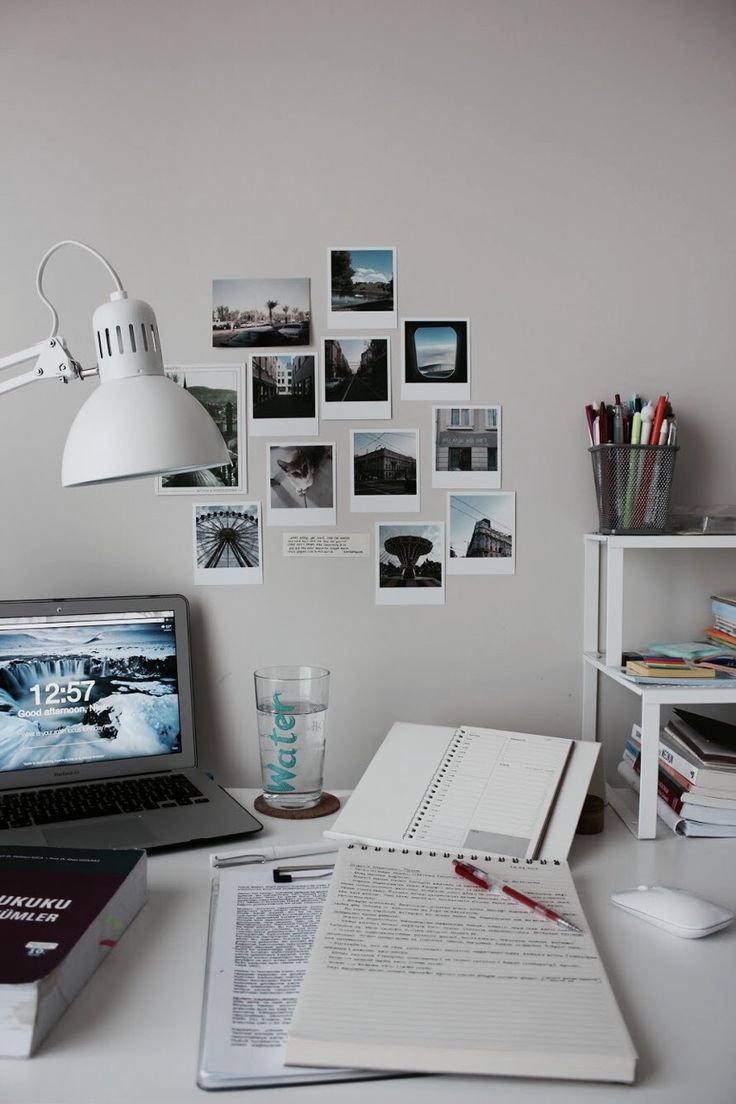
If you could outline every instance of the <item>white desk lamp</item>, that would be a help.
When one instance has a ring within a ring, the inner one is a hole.
[[[101,384],[80,408],[67,437],[62,464],[62,485],[89,484],[166,473],[184,472],[229,465],[230,458],[221,433],[201,403],[165,375],[156,318],[150,306],[141,300],[129,299],[115,270],[99,252],[78,241],[61,241],[48,250],[37,269],[37,292],[52,314],[52,331],[45,341],[0,360],[0,370],[37,358],[34,368],[0,385],[0,393],[42,380],[69,381],[99,374]],[[58,336],[58,314],[42,290],[43,271],[52,254],[65,245],[76,245],[96,257],[108,270],[116,286],[109,300],[95,311],[92,322],[99,365],[85,370],[72,358],[63,339]]]

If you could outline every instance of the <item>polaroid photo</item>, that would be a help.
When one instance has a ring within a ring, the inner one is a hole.
[[[267,444],[267,465],[269,476],[267,521],[269,525],[294,527],[336,524],[336,459],[334,443]]]
[[[165,374],[186,390],[205,407],[220,431],[231,458],[230,466],[179,473],[165,474],[156,478],[156,490],[158,494],[173,495],[198,495],[208,493],[244,493],[247,485],[246,475],[247,453],[244,426],[242,390],[243,365],[211,365],[165,365]]]
[[[418,512],[420,507],[419,480],[419,430],[352,430],[350,457],[350,511],[379,513],[398,512]]]
[[[373,248],[328,249],[328,305],[327,326],[332,329],[395,329],[397,325],[396,286],[396,250],[392,248]]]
[[[501,406],[474,406],[433,407],[433,447],[432,486],[436,488],[473,488],[498,489],[501,485]]]
[[[350,337],[323,338],[323,361],[321,400],[321,415],[322,419],[347,420],[391,419],[390,339],[386,337]]]
[[[402,319],[402,367],[401,396],[402,400],[429,399],[453,401],[470,401],[469,342],[469,319]]]
[[[300,354],[250,355],[248,363],[247,381],[248,395],[248,424],[250,436],[316,436],[318,432],[317,403],[317,354],[313,351]]]
[[[451,575],[515,574],[515,514],[516,496],[514,492],[466,491],[448,494],[447,551],[447,572]]]
[[[198,585],[222,585],[259,584],[263,582],[262,567],[262,536],[260,502],[193,504],[194,557],[194,582]]]
[[[221,279],[212,281],[212,348],[258,348],[308,346],[311,342],[310,278]]]
[[[375,528],[375,571],[376,605],[439,605],[445,602],[445,527],[443,522],[399,523],[377,522]]]

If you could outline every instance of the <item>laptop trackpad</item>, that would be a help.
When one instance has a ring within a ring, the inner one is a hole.
[[[97,820],[90,823],[44,828],[43,833],[49,846],[91,848],[114,848],[137,847],[143,848],[156,845],[158,839],[144,824],[139,816],[123,816],[101,822]]]

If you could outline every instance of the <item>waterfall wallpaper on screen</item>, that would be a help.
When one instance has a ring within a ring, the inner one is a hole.
[[[174,624],[172,613],[114,619],[87,618],[60,624],[31,622],[0,628],[0,772],[64,763],[76,763],[165,754],[181,750]]]

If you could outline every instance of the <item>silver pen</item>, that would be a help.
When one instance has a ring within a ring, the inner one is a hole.
[[[309,844],[276,845],[244,850],[236,850],[210,854],[210,866],[219,868],[239,865],[263,863],[279,859],[333,853],[339,849],[339,843],[333,842],[316,842]]]

